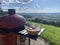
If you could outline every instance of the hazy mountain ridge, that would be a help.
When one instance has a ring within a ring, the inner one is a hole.
[[[48,17],[54,17],[52,18],[56,17],[54,18],[60,18],[60,13],[17,13],[23,15],[25,17],[35,17],[33,16],[41,17],[45,17],[43,18]]]
[[[53,15],[51,16],[55,15],[59,15],[60,17],[60,13],[19,13],[17,14],[26,15],[33,15],[31,16],[39,15],[37,16],[43,15],[41,16],[46,15],[51,15],[49,16]]]

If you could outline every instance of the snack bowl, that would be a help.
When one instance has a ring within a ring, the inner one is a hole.
[[[34,29],[30,28],[25,30],[29,33],[27,34],[33,35],[37,35],[40,31],[40,29],[35,29],[37,28]]]
[[[41,30],[41,26],[37,24],[33,24],[35,25],[29,23],[28,22],[26,26],[25,24],[25,28],[28,33],[28,34],[33,35],[37,35]]]

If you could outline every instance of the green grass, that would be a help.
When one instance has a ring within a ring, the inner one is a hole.
[[[51,44],[49,45],[60,45],[60,27],[56,27],[51,25],[41,24],[40,23],[38,24],[42,26],[41,27],[45,28],[45,31],[39,36],[42,38],[43,38]],[[35,24],[35,22],[30,22],[31,24]]]

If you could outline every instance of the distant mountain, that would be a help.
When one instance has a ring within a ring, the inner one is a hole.
[[[59,16],[60,18],[60,13],[17,13],[21,15],[22,15],[26,17],[27,16],[31,16],[29,17],[34,16],[53,16],[51,17]]]

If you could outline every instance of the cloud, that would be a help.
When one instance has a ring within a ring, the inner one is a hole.
[[[59,8],[44,8],[43,10],[42,8],[42,12],[49,13],[51,13],[60,12]]]
[[[42,8],[38,9],[34,9],[26,7],[25,8],[19,7],[13,7],[13,9],[16,9],[17,14],[18,13],[53,13],[60,12],[60,10],[57,8],[46,8],[40,9]],[[9,8],[7,7],[2,8],[5,10]]]
[[[7,5],[6,7],[4,6],[2,6],[3,11],[4,9],[8,9]]]
[[[41,9],[33,9],[29,8],[29,9],[21,11],[22,10],[18,11],[17,9],[18,12],[27,13],[55,13],[60,12],[60,10],[58,9],[49,8]]]
[[[38,8],[39,10],[40,6],[41,5],[37,4],[33,6],[35,7],[33,8],[37,9]]]
[[[26,4],[32,2],[32,0],[22,0],[21,2],[22,4]]]

